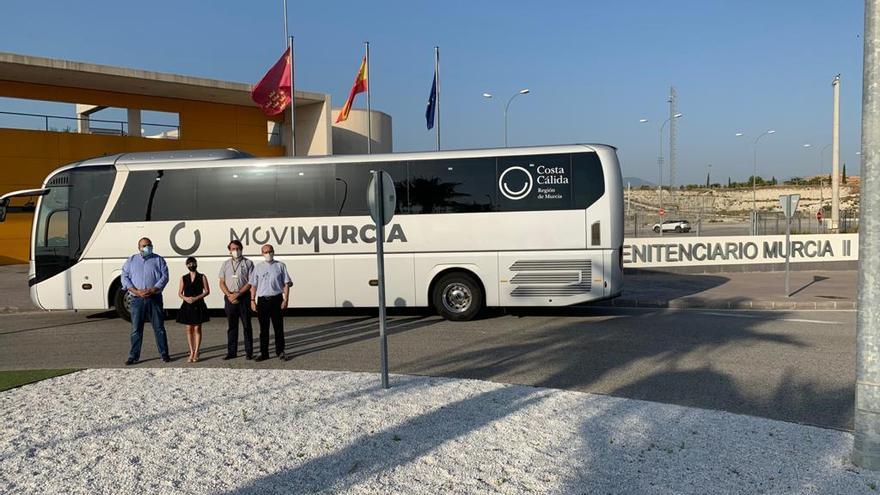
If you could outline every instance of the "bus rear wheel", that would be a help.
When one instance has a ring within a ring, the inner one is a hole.
[[[484,294],[481,286],[474,276],[464,273],[451,273],[441,277],[434,286],[432,297],[432,303],[437,312],[446,319],[453,321],[468,321],[477,316],[484,303]]]
[[[131,293],[120,288],[116,293],[114,301],[115,309],[119,316],[126,321],[131,321],[131,315],[130,311],[131,303]]]

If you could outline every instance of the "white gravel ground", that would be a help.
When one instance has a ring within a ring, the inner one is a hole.
[[[0,393],[0,493],[175,493],[534,493],[726,493],[877,493],[878,474],[855,470],[848,461],[853,437],[848,433],[719,412],[580,393],[474,381],[393,375],[391,390],[378,389],[378,375],[311,371],[188,369],[171,368],[159,370],[88,370]]]

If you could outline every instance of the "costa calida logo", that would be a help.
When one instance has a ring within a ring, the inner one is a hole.
[[[512,166],[503,171],[500,175],[499,180],[499,188],[502,194],[507,198],[511,200],[520,200],[528,196],[532,189],[534,181],[532,175],[526,168],[519,166]]]

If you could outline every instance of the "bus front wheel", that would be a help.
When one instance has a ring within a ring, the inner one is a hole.
[[[473,319],[483,307],[484,297],[482,288],[478,281],[469,274],[457,272],[448,274],[441,277],[434,286],[432,297],[433,306],[440,315],[446,319],[453,321],[467,321]]]
[[[130,322],[131,318],[130,308],[131,306],[131,293],[121,289],[116,292],[114,304],[117,314],[123,319]]]

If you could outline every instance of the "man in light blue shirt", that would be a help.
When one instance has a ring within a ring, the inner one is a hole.
[[[162,361],[166,363],[170,361],[166,332],[164,325],[164,310],[162,296],[162,291],[167,284],[169,279],[167,264],[163,258],[152,251],[152,241],[145,237],[138,241],[138,253],[131,256],[124,264],[122,270],[122,288],[130,293],[131,309],[131,347],[129,356],[125,364],[130,366],[139,362],[145,321],[148,317],[153,328],[157,345]]]
[[[289,287],[293,284],[285,264],[274,259],[274,249],[272,245],[266,243],[261,250],[265,261],[256,265],[250,280],[251,284],[251,299],[252,309],[257,312],[260,326],[260,356],[255,360],[262,361],[269,358],[269,336],[268,332],[270,319],[274,329],[276,354],[279,359],[285,360],[285,339],[283,325],[283,312],[288,306]]]

